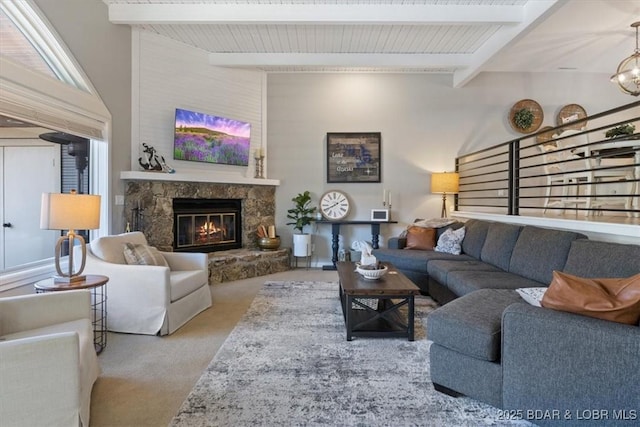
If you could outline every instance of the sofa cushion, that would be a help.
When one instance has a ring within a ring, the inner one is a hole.
[[[126,264],[126,261],[124,257],[124,247],[125,243],[142,244],[147,244],[147,240],[142,232],[131,232],[110,236],[104,236],[91,241],[90,246],[91,252],[96,256],[106,262],[121,264]]]
[[[632,325],[637,325],[640,318],[640,274],[627,278],[584,278],[560,272],[554,271],[553,279],[543,298],[541,303],[543,307],[580,314],[601,319]]]
[[[436,242],[436,232],[435,228],[431,228],[416,226],[411,226],[407,229],[406,240],[406,245],[404,249],[427,250],[433,250]]]
[[[518,288],[529,287],[541,287],[543,284],[521,276],[512,273],[500,271],[475,271],[450,271],[447,276],[447,281],[446,286],[454,293],[459,296],[462,296],[480,289],[510,289],[514,290]]]
[[[373,250],[374,256],[380,261],[392,263],[396,268],[403,270],[409,270],[427,273],[427,264],[433,260],[470,260],[474,259],[465,255],[455,255],[442,252],[430,251],[426,251],[395,249],[388,249],[382,248]]]
[[[511,304],[523,301],[514,290],[506,290],[486,289],[474,292],[457,299],[431,312],[427,318],[427,338],[439,345],[475,358],[494,362],[500,360],[501,328],[502,312]]]
[[[462,270],[475,271],[501,271],[500,269],[490,264],[474,259],[460,259],[458,260],[434,260],[428,263],[427,270],[430,277],[431,277],[439,283],[445,285],[447,284],[447,276],[449,272]]]
[[[553,270],[562,270],[565,265],[570,248],[573,241],[586,236],[573,232],[541,228],[533,226],[525,226],[521,231],[512,253],[511,260],[508,271],[515,274],[537,281],[545,285],[549,284],[552,279]]]
[[[603,242],[584,239],[579,239],[572,242],[566,263],[562,271],[569,274],[584,277],[628,277],[640,273],[640,246],[636,245]],[[624,263],[619,261],[624,259]]]
[[[508,271],[512,252],[523,226],[504,223],[490,223],[481,253],[481,260],[498,267],[503,270]]]
[[[154,247],[148,245],[142,244],[125,243],[124,250],[123,250],[126,263],[132,265],[142,265],[161,266],[168,267],[168,263],[159,250]]]
[[[438,252],[442,252],[457,255],[461,254],[462,250],[461,244],[464,238],[466,230],[464,227],[457,229],[447,229],[438,239],[437,244],[434,250]]]
[[[477,259],[481,259],[481,251],[491,222],[479,220],[471,219],[464,224],[466,230],[464,239],[462,243],[462,249],[463,253],[467,254]]]

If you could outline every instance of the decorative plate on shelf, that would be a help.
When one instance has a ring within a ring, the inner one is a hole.
[[[509,113],[509,123],[515,131],[526,134],[529,133],[534,132],[541,126],[544,116],[542,108],[536,101],[529,99],[523,99],[514,104]]]
[[[561,108],[556,117],[556,122],[557,126],[572,122],[587,117],[585,109],[581,106],[577,104],[568,104]],[[586,121],[571,125],[569,125],[564,127],[565,130],[570,129],[580,130],[587,125]]]

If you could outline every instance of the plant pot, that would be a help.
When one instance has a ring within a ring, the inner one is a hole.
[[[265,237],[259,238],[257,242],[258,243],[258,247],[263,251],[274,251],[280,248],[281,240],[279,236],[274,237],[276,238]]]
[[[306,257],[311,255],[311,234],[293,234],[293,255],[297,257]]]

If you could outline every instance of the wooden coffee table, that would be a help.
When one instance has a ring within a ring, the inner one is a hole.
[[[391,264],[385,263],[389,270],[382,278],[375,280],[365,279],[355,271],[355,264],[350,262],[339,262],[336,264],[339,278],[339,292],[347,333],[347,341],[351,341],[354,336],[367,337],[407,337],[409,341],[414,341],[414,296],[420,294],[419,288]],[[399,310],[406,306],[407,310]]]

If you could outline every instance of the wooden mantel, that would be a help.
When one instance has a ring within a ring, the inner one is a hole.
[[[202,172],[177,172],[172,174],[161,172],[131,171],[121,171],[120,176],[121,180],[135,180],[158,181],[193,182],[233,184],[259,185],[274,186],[280,186],[280,180],[253,178],[249,178],[233,174],[226,174]]]

